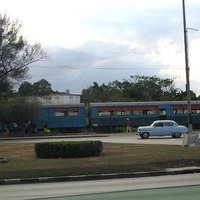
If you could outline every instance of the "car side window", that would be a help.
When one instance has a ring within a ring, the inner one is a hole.
[[[174,124],[170,122],[166,122],[165,125],[167,127],[172,127],[173,125]]]
[[[157,125],[154,126],[159,127],[163,127],[163,123],[159,123],[161,122],[155,124]]]

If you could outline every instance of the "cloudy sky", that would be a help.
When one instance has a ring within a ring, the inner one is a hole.
[[[32,45],[35,42],[40,42],[49,54],[49,58],[30,67],[29,73],[32,77],[29,82],[35,82],[43,78],[49,81],[52,85],[52,89],[62,92],[69,88],[71,93],[81,94],[82,89],[88,88],[95,81],[101,85],[103,83],[107,84],[115,80],[121,81],[128,78],[132,75],[157,76],[163,78],[175,78],[176,87],[185,90],[186,77],[185,68],[183,29],[183,17],[182,0],[92,0],[0,0],[0,13],[6,13],[13,22],[18,18],[23,25],[22,33]],[[198,59],[200,52],[200,0],[185,0],[187,23],[188,28],[198,29],[199,31],[188,30],[190,74],[190,85],[191,89],[200,96],[200,64]]]

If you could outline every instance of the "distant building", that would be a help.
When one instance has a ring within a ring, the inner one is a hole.
[[[70,94],[70,92],[69,90],[65,90],[67,91],[62,93],[59,92],[47,95],[41,96],[30,96],[27,98],[31,101],[35,98],[39,99],[37,100],[39,101],[44,105],[55,105],[72,104],[77,104],[75,103],[79,104],[80,102],[81,95],[79,94]]]
[[[82,95],[76,94],[70,94],[69,90],[66,90],[66,93],[50,94],[51,95],[40,96],[39,99],[40,100],[42,104],[47,105],[52,105],[67,104],[80,103],[80,96]]]

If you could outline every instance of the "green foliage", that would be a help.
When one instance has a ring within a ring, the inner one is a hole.
[[[43,79],[42,79],[39,81],[34,83],[33,86],[34,94],[35,96],[46,95],[50,94],[52,92],[51,85],[47,80]]]
[[[136,75],[131,77],[128,79],[124,79],[122,82],[116,81],[111,82],[106,85],[104,84],[99,86],[95,81],[89,88],[82,91],[82,102],[86,103],[91,102],[112,102],[143,101],[152,101],[181,100],[181,90],[174,87],[174,79],[165,78],[167,79],[162,79],[156,76],[148,77],[150,76],[142,76]]]
[[[30,83],[26,81],[24,82],[23,82],[20,86],[18,90],[18,94],[21,96],[33,96],[34,90],[33,89],[33,85]]]
[[[18,94],[21,96],[34,96],[47,95],[52,93],[53,92],[51,87],[52,87],[50,83],[46,80],[44,79],[42,79],[32,84],[28,82],[23,82],[20,86],[18,90]]]
[[[63,141],[61,142],[51,142],[37,143],[35,144],[35,148],[36,156],[39,158],[75,158],[88,157],[97,156],[101,155],[101,154],[103,150],[103,143],[100,141],[69,141],[67,142]]]
[[[26,122],[29,120],[34,120],[40,112],[41,106],[37,99],[34,98],[30,100],[26,100],[28,99],[21,97],[17,97],[19,98],[13,98],[8,101],[9,100],[4,100],[0,101],[0,120],[2,124],[6,125],[11,124],[14,122],[18,124],[22,129],[23,127],[25,122]]]
[[[13,93],[13,83],[6,77],[2,77],[4,78],[0,78],[0,95],[1,99],[2,97],[6,98],[12,95]]]

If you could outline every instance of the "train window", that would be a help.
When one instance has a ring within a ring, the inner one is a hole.
[[[127,115],[125,116],[129,115],[128,116],[132,115],[132,112],[130,111],[125,111],[121,112],[124,113],[121,115]]]
[[[132,115],[132,112],[129,110],[124,110],[126,111],[122,111],[121,114],[121,115],[125,116],[123,115]]]
[[[193,109],[191,110],[192,114],[200,114],[200,110],[198,109]]]
[[[54,115],[58,117],[61,116],[67,116],[67,111],[65,110],[66,111],[62,110],[64,111],[55,111]]]
[[[194,113],[199,114],[200,114],[200,110],[195,110],[196,112]]]
[[[78,116],[78,108],[72,107],[73,108],[68,108],[68,110],[67,115],[70,116]]]
[[[64,116],[62,112],[56,112],[53,114],[57,117],[60,116]]]
[[[183,110],[177,110],[177,114],[183,114]]]
[[[152,115],[157,114],[157,110],[147,110],[146,114],[147,112],[147,115]]]
[[[121,111],[114,111],[114,115],[117,116],[121,116],[122,115]]]
[[[98,116],[110,116],[110,112],[106,111],[99,111],[98,114]]]
[[[55,108],[54,111],[54,115],[58,117],[61,116],[67,116],[67,109],[65,108]]]
[[[166,114],[166,110],[164,109],[160,109],[159,112],[160,117],[161,116],[165,116]]]
[[[78,116],[78,111],[68,111],[68,116]]]
[[[143,115],[143,110],[133,110],[133,115]]]
[[[183,110],[175,109],[174,110],[174,114],[183,114]]]
[[[78,116],[78,109],[76,108],[55,108],[54,111],[54,115],[58,117],[67,116]]]

